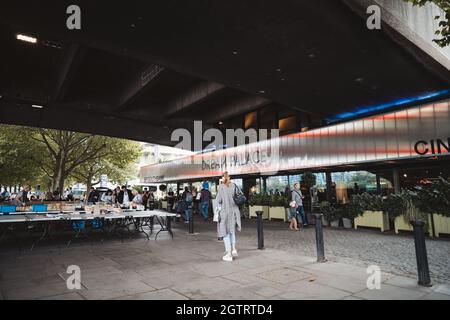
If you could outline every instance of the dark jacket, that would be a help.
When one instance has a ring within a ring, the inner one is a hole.
[[[93,203],[97,202],[99,197],[99,195],[97,191],[95,190],[93,190],[89,193],[88,198],[88,202]]]
[[[124,192],[122,189],[119,193],[117,198],[119,203],[122,204],[123,204],[124,196]],[[133,196],[131,191],[128,189],[126,189],[126,191],[128,194],[129,201],[130,203],[133,199]]]
[[[187,202],[186,199],[187,194],[191,194],[191,192],[189,191],[185,191],[182,193],[182,197],[184,210],[191,209],[193,204],[193,200],[192,202]]]
[[[209,202],[211,198],[211,193],[210,191],[206,189],[202,189],[201,191],[200,202]]]

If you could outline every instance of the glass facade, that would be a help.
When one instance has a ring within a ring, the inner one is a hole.
[[[268,177],[266,180],[266,192],[269,194],[274,194],[283,193],[288,185],[288,176],[271,176],[273,177]]]

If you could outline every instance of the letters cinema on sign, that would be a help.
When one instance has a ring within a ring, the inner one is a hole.
[[[164,181],[174,181],[178,180],[220,176],[225,169],[232,175],[253,174],[274,174],[280,171],[341,165],[435,156],[441,157],[450,155],[450,110],[449,101],[444,101],[403,110],[369,117],[357,120],[284,136],[260,142],[254,144],[199,154],[165,163],[151,165],[141,168],[141,177],[149,183],[149,177],[163,177]]]

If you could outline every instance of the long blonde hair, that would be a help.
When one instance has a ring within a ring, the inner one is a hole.
[[[226,170],[223,174],[223,183],[228,187],[230,186],[231,182],[230,176],[229,175],[227,171]]]

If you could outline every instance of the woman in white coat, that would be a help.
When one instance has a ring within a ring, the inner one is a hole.
[[[223,175],[223,183],[219,186],[216,200],[220,208],[218,220],[218,236],[223,238],[225,249],[225,254],[223,257],[223,261],[231,261],[238,255],[236,247],[236,230],[241,231],[241,217],[239,208],[235,203],[233,197],[234,193],[241,192],[238,188],[230,179],[227,171]]]

